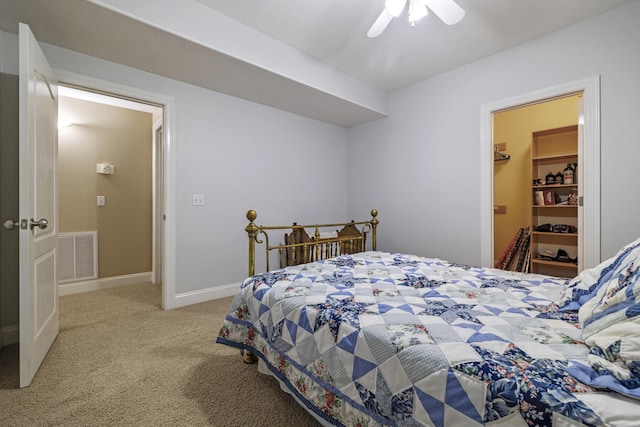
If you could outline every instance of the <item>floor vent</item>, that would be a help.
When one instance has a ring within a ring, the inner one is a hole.
[[[59,245],[58,282],[62,283],[93,279],[97,278],[98,274],[97,267],[98,254],[97,237],[97,231],[89,231],[91,232],[58,233]]]

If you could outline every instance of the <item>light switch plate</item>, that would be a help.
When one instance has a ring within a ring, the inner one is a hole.
[[[105,206],[106,204],[105,196],[97,196],[97,206]]]

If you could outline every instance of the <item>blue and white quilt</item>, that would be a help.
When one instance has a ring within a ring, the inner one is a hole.
[[[231,305],[216,342],[249,350],[261,358],[272,373],[312,412],[329,424],[349,426],[580,426],[617,425],[608,418],[623,417],[625,411],[640,417],[640,400],[633,400],[593,381],[593,350],[585,343],[578,311],[563,309],[573,302],[572,293],[578,285],[566,279],[472,267],[412,255],[377,252],[365,252],[255,275],[245,280]],[[612,416],[611,403],[621,402]],[[627,371],[638,367],[630,364]]]

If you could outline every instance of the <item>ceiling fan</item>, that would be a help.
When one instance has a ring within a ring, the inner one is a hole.
[[[394,17],[399,16],[404,9],[406,4],[409,3],[409,21],[413,27],[415,22],[428,14],[428,9],[431,9],[446,25],[453,25],[459,22],[465,16],[465,11],[453,0],[386,0],[385,7],[381,13],[368,31],[367,36],[371,38],[379,36],[385,29]]]

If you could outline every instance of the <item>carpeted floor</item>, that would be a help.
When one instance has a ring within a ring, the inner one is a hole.
[[[314,426],[318,424],[282,390],[274,379],[258,373],[256,365],[244,365],[238,350],[214,343],[231,297],[167,311],[160,310],[161,290],[159,285],[145,284],[60,297],[60,333],[29,388],[18,389],[18,345],[11,345],[0,350],[0,426],[99,426],[106,425],[129,426]]]

